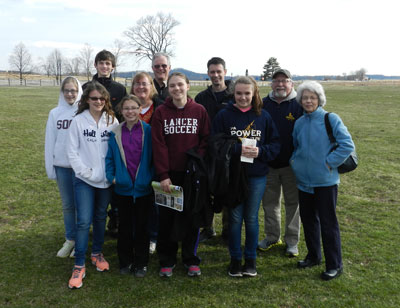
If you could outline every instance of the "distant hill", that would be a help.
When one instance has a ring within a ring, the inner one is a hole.
[[[198,73],[182,68],[177,68],[170,71],[173,72],[180,72],[186,75],[189,80],[208,80],[209,78],[207,74],[203,73]],[[293,75],[293,80],[299,81],[300,80],[337,80],[338,76],[336,75],[318,75],[314,76],[306,75]],[[367,77],[372,80],[400,80],[400,76],[388,76],[376,74],[372,75],[367,75]],[[131,78],[135,75],[137,71],[131,71],[129,72],[118,72],[116,76],[123,78]],[[256,76],[252,75],[255,80],[260,80],[260,76]],[[152,76],[153,76],[153,72],[147,72]],[[227,75],[226,79],[230,79],[231,77]],[[233,76],[233,79],[237,77],[238,76]]]

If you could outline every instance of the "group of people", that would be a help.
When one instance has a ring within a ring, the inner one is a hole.
[[[272,91],[262,100],[256,80],[243,75],[232,81],[225,81],[226,65],[223,59],[215,57],[208,61],[206,70],[212,84],[193,99],[187,94],[191,85],[185,75],[178,72],[170,73],[171,66],[169,56],[163,53],[155,54],[152,63],[154,78],[145,72],[138,73],[133,79],[129,95],[124,86],[111,79],[111,74],[115,64],[115,56],[105,49],[95,56],[96,76],[82,86],[75,77],[68,77],[62,82],[58,106],[50,111],[46,128],[45,155],[46,170],[49,178],[57,180],[62,202],[66,241],[57,253],[58,257],[75,257],[75,264],[68,284],[69,288],[81,288],[86,273],[85,258],[88,247],[89,231],[93,226],[91,261],[98,271],[108,271],[109,265],[102,253],[107,216],[107,207],[111,204],[108,230],[117,229],[117,249],[121,274],[133,274],[137,277],[144,277],[148,269],[149,255],[156,250],[159,260],[161,277],[171,277],[177,262],[178,245],[181,241],[182,261],[190,277],[201,275],[198,243],[215,236],[214,213],[222,211],[223,221],[222,237],[227,240],[231,259],[228,272],[231,277],[256,276],[257,249],[264,251],[283,244],[281,237],[281,191],[285,202],[285,234],[286,254],[290,257],[297,257],[301,218],[308,253],[304,260],[298,262],[298,268],[308,268],[321,263],[321,234],[327,269],[320,275],[325,281],[335,278],[343,272],[339,226],[335,212],[339,177],[337,169],[354,149],[354,144],[348,131],[339,117],[332,113],[330,119],[337,145],[331,144],[325,129],[324,119],[326,98],[322,86],[314,81],[303,82],[295,92],[289,71],[280,68],[272,76]],[[155,204],[152,181],[159,181],[162,190],[168,194],[175,185],[184,187],[184,203],[183,212]],[[261,202],[264,209],[265,238],[259,242],[258,212]],[[242,222],[246,225],[244,250],[241,245]],[[212,194],[208,182],[212,181],[221,184]],[[215,157],[215,153],[222,154],[219,163],[209,164]]]

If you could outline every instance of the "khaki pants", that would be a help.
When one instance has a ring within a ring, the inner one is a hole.
[[[282,168],[276,169],[270,167],[267,177],[267,182],[266,187],[262,201],[264,210],[264,228],[267,240],[275,242],[279,240],[281,236],[281,193],[283,190],[283,194],[285,203],[285,233],[284,240],[286,244],[290,246],[297,245],[299,241],[300,231],[300,221],[298,201],[298,190],[296,186],[296,181],[295,176],[290,166]]]

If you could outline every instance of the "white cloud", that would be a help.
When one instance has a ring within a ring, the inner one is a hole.
[[[78,44],[69,42],[49,41],[35,41],[30,44],[33,46],[39,48],[54,48],[65,49],[63,48],[70,49],[80,50],[83,46],[83,44]]]
[[[21,17],[21,21],[24,23],[35,23],[38,21],[34,18],[28,17]]]

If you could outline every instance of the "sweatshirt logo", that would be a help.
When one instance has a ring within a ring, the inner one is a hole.
[[[192,118],[178,118],[174,119],[165,119],[164,122],[164,131],[165,135],[172,134],[197,134],[198,128],[198,119]]]
[[[58,120],[56,124],[57,124],[57,129],[68,129],[72,121],[72,119],[66,119],[62,120]]]
[[[259,140],[257,141],[261,140],[261,131],[254,128],[254,119],[245,129],[241,130],[239,130],[234,126],[230,128],[231,132],[231,135],[236,136],[240,139],[245,138],[249,138]]]
[[[286,119],[289,121],[294,121],[295,119],[292,114],[291,111],[287,117],[286,115]]]
[[[94,130],[89,131],[88,129],[85,129],[83,133],[84,136],[87,137],[96,137],[96,131]]]

